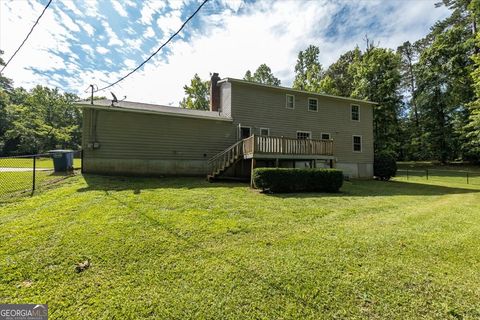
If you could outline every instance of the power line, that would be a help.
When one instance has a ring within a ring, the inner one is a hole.
[[[29,37],[40,20],[44,14],[47,9],[50,5],[52,1],[53,0],[49,0],[49,1],[39,16],[34,24],[31,28],[27,35],[20,45],[17,49],[9,59],[0,71],[0,74],[5,69],[14,57],[19,51],[25,43]]]
[[[119,79],[113,83],[101,88],[96,90],[95,92],[102,91],[111,87],[115,85],[123,80],[138,70],[150,60],[176,36],[179,34],[186,25],[201,9],[209,0],[204,0],[191,16],[187,19],[185,21],[181,26],[175,33],[171,35],[169,39],[164,43],[153,53],[144,61],[138,66],[127,74]]]

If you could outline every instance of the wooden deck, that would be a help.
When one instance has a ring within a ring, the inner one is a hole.
[[[252,135],[252,136],[243,140],[243,155],[245,159],[256,158],[262,158],[266,159],[270,158],[283,159],[329,159],[333,158],[334,151],[333,148],[333,140],[299,139],[295,139],[283,137],[261,136]]]
[[[330,160],[334,160],[333,140],[295,139],[283,137],[263,136],[253,135],[245,139],[239,141],[213,157],[208,161],[209,171],[208,179],[212,180],[223,174],[224,171],[242,159],[252,159],[252,172],[257,159],[275,159],[278,165],[279,159],[298,160],[307,160],[311,161],[323,159]]]

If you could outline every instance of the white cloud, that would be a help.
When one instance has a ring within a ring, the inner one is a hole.
[[[141,22],[146,25],[149,25],[152,21],[152,17],[155,12],[159,12],[161,9],[165,8],[165,2],[161,1],[153,0],[148,0],[143,3],[143,6],[141,10]]]
[[[124,62],[124,63],[128,68],[132,69],[136,67],[136,64],[134,60],[130,59],[126,59]]]
[[[358,44],[364,48],[362,37],[365,33],[383,46],[394,48],[406,40],[414,41],[425,35],[436,20],[446,16],[447,9],[434,9],[435,0],[415,1],[411,0],[384,2],[377,0],[359,0],[352,4],[346,1],[266,1],[250,4],[238,1],[222,0],[228,8],[220,12],[210,1],[197,17],[195,25],[202,24],[202,30],[196,30],[191,23],[184,30],[179,38],[168,45],[169,53],[168,59],[159,55],[148,63],[143,69],[112,88],[118,96],[127,95],[129,100],[133,100],[166,104],[178,104],[184,93],[182,88],[196,72],[204,79],[208,78],[210,72],[219,72],[221,77],[242,77],[247,69],[253,70],[263,63],[267,63],[286,86],[291,84],[297,53],[311,44],[318,45],[321,51],[320,60],[325,67],[337,59],[340,54]],[[162,37],[167,37],[181,25],[180,10],[172,10],[165,15],[166,2],[157,0],[136,3],[142,17],[132,23],[145,23],[143,34],[129,27],[129,17],[112,25],[99,13],[96,1],[75,2],[84,15],[62,22],[52,9],[47,11],[32,36],[7,69],[5,75],[14,79],[16,84],[28,87],[38,83],[52,85],[61,80],[68,80],[70,90],[77,90],[81,95],[88,84],[94,83],[100,86],[114,81],[125,74],[151,52],[138,52],[144,37],[156,37],[152,22],[155,15],[155,24],[165,33]],[[4,58],[10,56],[43,8],[38,2],[31,2],[32,7],[25,1],[0,1],[0,46],[5,52]],[[91,37],[95,34],[95,41],[77,44],[90,56],[78,58],[71,53],[70,44],[72,40],[78,41],[74,33],[80,26]],[[349,6],[348,16],[343,22],[337,22],[338,36],[326,36],[326,31],[342,5]],[[49,77],[31,72],[32,67],[48,70],[63,68],[70,74],[70,78]],[[101,66],[95,56],[97,52],[105,55],[102,60],[121,69],[113,73],[105,70],[91,70],[91,65]],[[85,24],[85,15],[90,16],[101,23],[106,32],[100,33],[101,27]],[[64,52],[70,57],[66,62],[46,49]],[[134,37],[120,40],[121,31],[118,26]],[[351,38],[353,25],[358,28],[357,37]],[[184,7],[183,1],[173,2],[173,7]],[[374,30],[368,27],[373,22],[379,27]],[[71,8],[65,14],[71,15],[76,9]],[[163,17],[157,20],[156,13],[160,13]],[[132,3],[122,2],[126,6],[132,7]],[[100,42],[102,36],[108,44]],[[122,46],[114,49],[110,46]]]
[[[111,2],[113,7],[118,14],[124,17],[127,17],[128,15],[127,11],[125,9],[122,5],[118,0],[112,0]]]
[[[87,23],[82,23],[81,26],[87,33],[91,38],[94,35],[95,31],[94,27],[91,25]]]
[[[155,33],[152,27],[148,27],[145,32],[144,35],[145,37],[149,38],[153,38],[155,35]]]
[[[109,52],[110,50],[104,47],[99,46],[99,47],[96,48],[96,51],[101,54],[105,54]]]
[[[102,20],[101,23],[103,27],[104,27],[107,34],[107,36],[109,40],[108,45],[110,46],[117,45],[121,46],[124,45],[124,44],[113,30],[109,24],[106,20]]]
[[[94,52],[93,48],[90,45],[86,44],[82,44],[81,47],[84,51],[88,54],[93,56]]]

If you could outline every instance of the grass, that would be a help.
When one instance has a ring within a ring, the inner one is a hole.
[[[0,167],[29,168],[33,168],[33,158],[0,158]],[[36,163],[36,168],[53,168],[53,160],[50,158],[37,158]],[[81,168],[81,159],[74,158],[74,168]]]
[[[172,318],[267,319],[480,319],[480,215],[480,186],[440,182],[424,184],[407,182],[347,181],[339,194],[307,194],[265,195],[238,183],[209,183],[197,178],[118,178],[85,175],[69,179],[58,188],[0,207],[0,303],[49,303],[50,319]],[[80,274],[74,271],[76,263],[91,260],[91,267]]]

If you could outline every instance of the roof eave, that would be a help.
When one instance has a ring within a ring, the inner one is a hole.
[[[280,90],[288,90],[288,91],[319,96],[336,99],[350,101],[352,102],[365,103],[373,105],[379,105],[379,103],[366,100],[357,99],[353,98],[338,96],[326,94],[307,91],[295,89],[287,87],[280,86],[276,86],[264,84],[233,78],[225,78],[218,81],[218,84],[229,82],[235,82],[250,85],[275,89]]]
[[[78,102],[77,105],[84,108],[96,109],[100,110],[109,111],[120,111],[136,113],[147,114],[162,115],[178,117],[192,118],[210,120],[219,121],[223,121],[232,122],[234,119],[223,117],[214,117],[198,115],[180,113],[176,113],[150,110],[129,108],[127,107],[114,107],[116,106],[111,107],[103,106],[87,103]]]

